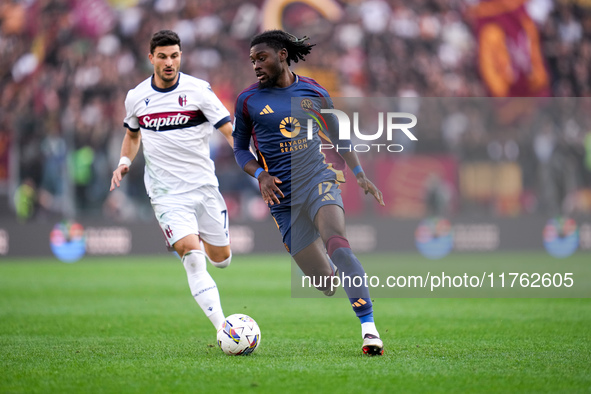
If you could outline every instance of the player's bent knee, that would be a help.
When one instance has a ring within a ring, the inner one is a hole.
[[[182,261],[186,271],[190,275],[194,275],[206,270],[206,266],[205,257],[204,253],[200,250],[192,250],[183,255]]]
[[[224,260],[219,262],[213,261],[214,260],[210,259],[211,264],[218,268],[225,268],[229,266],[231,262],[232,255],[230,252],[230,255]]]

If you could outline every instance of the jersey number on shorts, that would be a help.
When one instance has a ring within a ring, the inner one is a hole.
[[[228,228],[228,221],[227,210],[222,210],[221,213],[223,215],[224,229],[226,238],[229,238],[229,232],[227,226]]]
[[[318,185],[318,189],[319,195],[323,195],[324,193],[324,196],[322,200],[323,201],[335,200],[335,198],[331,195],[333,194],[328,194],[334,184],[335,183],[329,182],[323,182],[319,184]]]
[[[222,210],[221,213],[223,215],[224,219],[223,218],[224,224],[224,229],[227,229],[227,210]]]

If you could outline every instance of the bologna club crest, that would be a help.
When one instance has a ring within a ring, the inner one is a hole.
[[[185,94],[180,94],[178,99],[179,105],[183,107],[186,106],[187,102],[187,99]]]
[[[169,238],[171,238],[173,236],[173,232],[169,225],[166,225],[166,227],[164,231],[166,236]]]

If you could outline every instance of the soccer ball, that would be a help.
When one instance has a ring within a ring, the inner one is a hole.
[[[217,343],[224,353],[231,355],[248,355],[255,351],[259,344],[261,339],[261,332],[255,320],[248,316],[243,314],[234,314],[227,317],[217,332]]]

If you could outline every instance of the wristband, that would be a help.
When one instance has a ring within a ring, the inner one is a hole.
[[[361,172],[363,172],[363,170],[361,166],[362,165],[358,165],[352,170],[355,176],[356,176]]]
[[[255,180],[256,178],[257,180],[260,175],[264,170],[264,169],[259,167],[255,172],[254,176]]]
[[[118,166],[118,167],[122,165],[123,164],[129,167],[131,167],[130,166],[132,162],[127,156],[122,156],[119,161]]]

